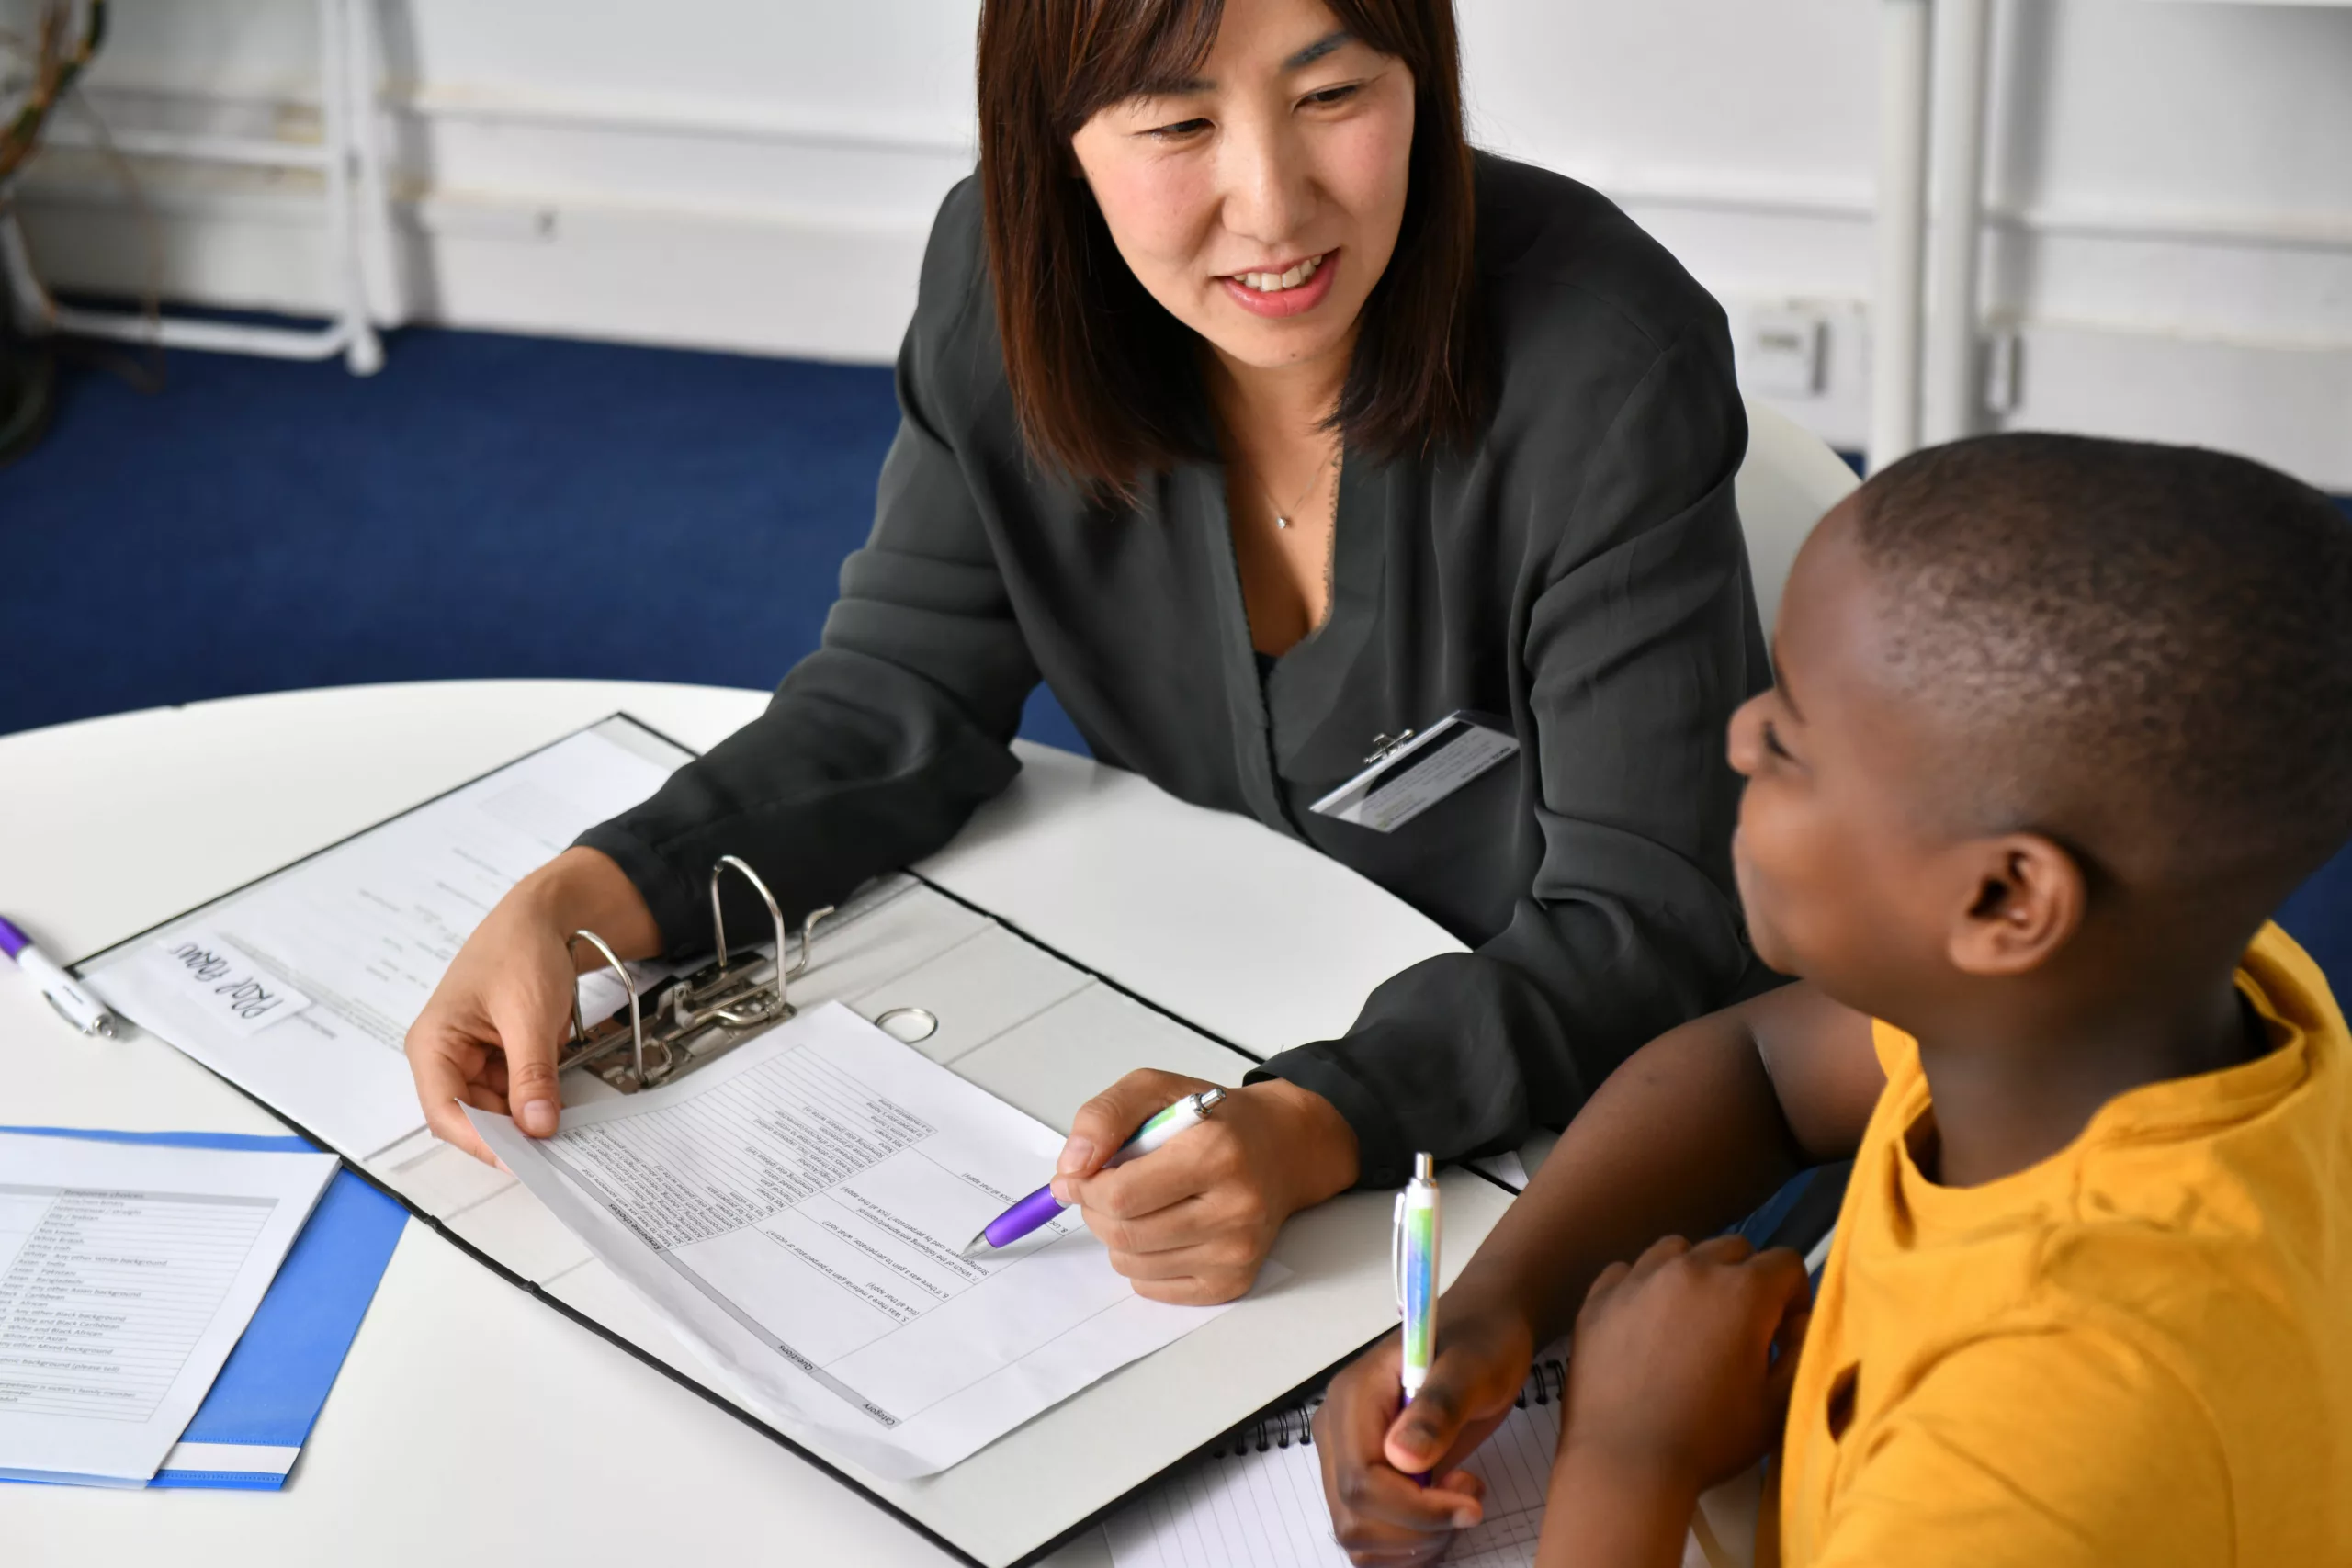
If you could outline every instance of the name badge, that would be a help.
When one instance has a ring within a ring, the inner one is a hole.
[[[1499,720],[1458,709],[1419,734],[1408,734],[1375,751],[1365,770],[1310,806],[1313,812],[1385,833],[1395,830],[1519,751],[1517,738]]]
[[[296,1014],[311,1005],[309,998],[272,976],[243,953],[209,930],[198,929],[158,941],[145,964],[150,972],[165,981],[173,994],[215,1023],[225,1026],[240,1036],[249,1035]]]

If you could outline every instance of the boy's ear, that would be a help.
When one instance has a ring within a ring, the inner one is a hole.
[[[1965,849],[1972,888],[1966,906],[1955,918],[1947,937],[1948,959],[1962,973],[1988,977],[2019,975],[2039,967],[2074,937],[2086,914],[2086,887],[2081,868],[2072,854],[2051,839],[2036,833],[2016,833],[1973,842]]]

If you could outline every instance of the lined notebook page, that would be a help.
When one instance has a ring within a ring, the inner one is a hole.
[[[1287,1445],[1207,1460],[1176,1474],[1109,1521],[1104,1529],[1115,1568],[1348,1568],[1348,1559],[1332,1537],[1317,1451],[1310,1443],[1295,1437]],[[1485,1522],[1456,1538],[1444,1562],[1455,1568],[1528,1568],[1532,1563],[1559,1427],[1558,1370],[1547,1364],[1531,1382],[1527,1396],[1464,1467],[1487,1483]]]

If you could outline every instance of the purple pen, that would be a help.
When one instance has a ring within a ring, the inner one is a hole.
[[[113,1035],[114,1019],[106,1008],[83,991],[67,971],[42,953],[23,931],[6,919],[0,917],[0,953],[6,953],[40,989],[55,1010],[85,1035]]]
[[[1227,1096],[1224,1089],[1213,1088],[1175,1101],[1150,1118],[1105,1164],[1105,1169],[1152,1152],[1177,1134],[1208,1117]],[[962,1250],[962,1256],[971,1257],[984,1247],[1001,1250],[1052,1221],[1066,1207],[1054,1197],[1050,1183],[1017,1201],[977,1234]]]

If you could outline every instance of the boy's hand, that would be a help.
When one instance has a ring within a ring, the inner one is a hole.
[[[1440,1303],[1438,1356],[1412,1405],[1400,1411],[1400,1339],[1392,1334],[1336,1377],[1313,1425],[1336,1539],[1356,1564],[1408,1565],[1434,1562],[1445,1551],[1454,1532],[1480,1522],[1484,1484],[1457,1467],[1509,1415],[1528,1374],[1533,1347],[1523,1319],[1512,1313],[1466,1310],[1451,1301]]]
[[[1739,1236],[1718,1236],[1693,1247],[1679,1236],[1654,1243],[1633,1265],[1613,1264],[1597,1278],[1577,1321],[1561,1454],[1563,1467],[1577,1454],[1611,1472],[1644,1473],[1702,1491],[1738,1474],[1772,1448],[1780,1434],[1788,1391],[1810,1305],[1810,1283],[1799,1255],[1779,1248],[1758,1254]]]

